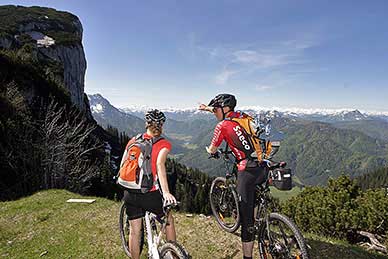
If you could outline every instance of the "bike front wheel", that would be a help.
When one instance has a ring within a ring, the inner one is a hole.
[[[119,218],[119,229],[121,240],[122,246],[126,255],[131,258],[131,255],[129,247],[129,242],[130,226],[130,222],[127,215],[126,210],[126,206],[124,202],[120,207]],[[140,244],[140,252],[141,254],[144,244],[144,226],[143,226],[141,231]]]
[[[212,212],[217,222],[222,229],[230,233],[234,233],[238,229],[240,225],[240,218],[238,197],[236,192],[233,187],[229,186],[226,182],[226,179],[223,177],[217,177],[212,183],[209,196]]]
[[[268,220],[268,228],[264,227],[259,238],[259,251],[262,258],[283,259],[308,259],[309,257],[306,244],[304,239],[301,233],[298,228],[292,220],[285,216],[277,213],[270,213]]]
[[[176,242],[170,241],[165,243],[160,247],[159,252],[159,254],[161,259],[185,259],[189,258],[188,255],[187,251],[185,250],[183,246],[180,245]]]

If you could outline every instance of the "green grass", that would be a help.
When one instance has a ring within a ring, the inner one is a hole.
[[[274,187],[271,186],[270,188],[271,190],[271,195],[276,198],[277,198],[282,202],[287,200],[291,198],[292,197],[297,196],[302,190],[302,189],[298,187],[294,187],[289,191],[283,191],[279,190]]]
[[[88,204],[65,203],[68,198],[80,198],[80,195],[61,190],[51,190],[40,192],[28,197],[15,201],[0,203],[0,258],[125,258],[121,246],[117,224],[119,203],[102,198],[96,198],[96,203]],[[185,213],[175,213],[175,219],[179,242],[185,246],[193,258],[242,258],[240,238],[236,235],[223,232],[217,225],[214,219],[196,215],[187,218]],[[387,258],[365,251],[358,247],[350,245],[342,241],[327,239],[307,234],[308,243],[311,247],[310,251],[312,258],[339,258],[343,259],[352,258]]]
[[[59,190],[52,190],[37,193],[32,196],[12,202],[5,202],[1,203],[0,215],[0,256],[7,258],[38,258],[41,253],[47,251],[46,258],[97,258],[106,257],[125,258],[122,253],[116,223],[117,213],[119,204],[109,200],[98,198],[96,202],[92,204],[86,204],[66,203],[65,201],[70,198],[79,198],[82,196],[65,191]]]

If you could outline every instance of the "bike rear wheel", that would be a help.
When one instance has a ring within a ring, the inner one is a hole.
[[[234,233],[238,229],[240,225],[240,218],[238,197],[236,191],[232,187],[227,185],[225,177],[217,177],[212,183],[209,196],[212,212],[217,222],[222,229],[230,233]]]
[[[159,254],[161,259],[185,259],[189,258],[188,255],[187,251],[184,249],[185,248],[176,242],[171,241],[164,243],[160,248],[159,250]]]
[[[126,206],[124,202],[120,207],[119,220],[119,229],[121,240],[122,246],[126,255],[131,258],[131,255],[129,247],[129,242],[130,226],[130,222],[127,215],[126,210]],[[144,226],[143,226],[141,231],[140,246],[140,253],[142,252],[144,244]]]
[[[259,238],[259,251],[262,256],[265,254],[264,258],[277,259],[287,258],[288,259],[308,259],[309,257],[306,244],[304,239],[301,233],[298,228],[292,220],[285,216],[277,213],[271,213],[269,216],[268,228],[264,227]]]

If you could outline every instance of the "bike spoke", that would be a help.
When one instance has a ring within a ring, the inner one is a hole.
[[[278,258],[301,259],[301,253],[300,249],[291,229],[289,229],[286,225],[279,221],[272,221],[270,224],[270,230],[266,233],[267,237],[265,243],[266,251],[270,253],[272,258]]]

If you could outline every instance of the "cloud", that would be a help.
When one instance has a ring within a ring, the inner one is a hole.
[[[255,88],[256,91],[266,91],[274,88],[274,86],[266,85],[257,85]]]
[[[232,76],[237,73],[238,73],[238,71],[226,69],[224,69],[224,70],[215,76],[215,80],[216,84],[220,85],[224,85],[230,78]]]
[[[222,85],[227,84],[231,78],[241,78],[245,80],[261,73],[269,74],[274,73],[281,72],[283,77],[294,76],[308,73],[302,71],[314,69],[305,65],[311,62],[306,57],[305,52],[310,48],[319,45],[322,40],[316,35],[304,33],[303,35],[297,35],[293,38],[275,41],[271,40],[263,40],[253,43],[219,44],[211,46],[204,44],[205,42],[202,36],[194,31],[186,34],[183,46],[179,50],[180,54],[190,61],[196,63],[200,62],[200,66],[206,66],[216,72],[211,76],[216,84]],[[292,71],[292,76],[289,72]]]
[[[286,54],[276,53],[261,53],[257,51],[247,50],[239,50],[232,53],[235,58],[234,62],[236,63],[240,63],[242,65],[246,65],[255,66],[257,69],[262,68],[268,68],[285,65],[291,63],[292,61],[290,56]]]
[[[257,44],[245,44],[245,46],[232,47],[230,46],[218,46],[211,49],[207,49],[208,57],[213,60],[218,61],[223,68],[222,71],[215,75],[215,81],[219,84],[225,84],[233,77],[246,77],[250,74],[257,72],[267,72],[284,71],[285,66],[290,65],[306,65],[309,61],[305,56],[305,51],[310,48],[319,44],[318,41],[308,40],[290,40],[274,42],[269,42]]]

